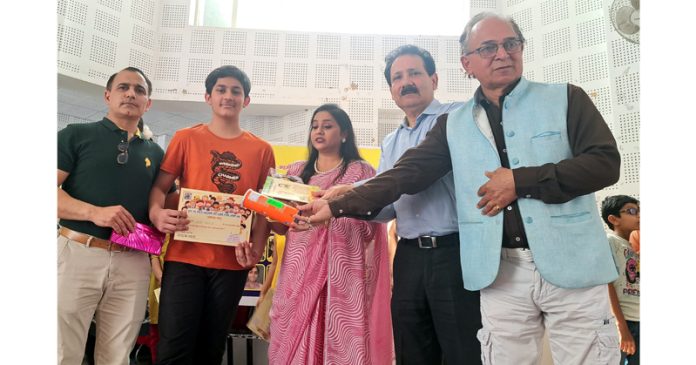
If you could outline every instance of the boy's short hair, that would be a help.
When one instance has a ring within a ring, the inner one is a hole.
[[[621,210],[626,204],[631,203],[638,205],[639,201],[632,197],[625,195],[616,195],[607,197],[602,201],[601,210],[601,214],[604,221],[611,230],[615,229],[614,228],[613,224],[609,222],[608,217],[611,215],[620,216]]]
[[[205,83],[206,93],[210,95],[214,86],[219,78],[231,77],[239,81],[242,86],[244,93],[245,98],[249,96],[250,91],[251,87],[250,80],[245,72],[235,66],[230,65],[226,65],[215,69],[206,77]]]

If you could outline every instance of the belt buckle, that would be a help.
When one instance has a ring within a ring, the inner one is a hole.
[[[419,248],[428,249],[433,248],[437,248],[437,237],[429,236],[421,236],[417,238]],[[425,242],[426,244],[423,243]]]

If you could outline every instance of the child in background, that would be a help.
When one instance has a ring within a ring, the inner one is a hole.
[[[620,347],[622,354],[620,365],[639,365],[639,334],[640,264],[640,256],[633,248],[628,240],[632,232],[640,229],[640,209],[638,200],[625,195],[608,196],[602,203],[602,217],[607,225],[613,232],[608,234],[608,238],[619,275],[618,279],[612,283],[608,284],[612,310],[616,318],[620,339]]]

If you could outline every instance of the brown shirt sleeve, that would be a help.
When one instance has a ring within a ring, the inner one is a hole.
[[[442,114],[437,120],[435,125],[419,145],[406,151],[396,163],[393,168],[384,172],[348,193],[337,199],[329,202],[330,208],[334,217],[346,216],[362,219],[370,219],[378,214],[383,207],[397,200],[403,194],[415,194],[427,188],[436,181],[452,170],[449,147],[447,143],[446,130],[447,114]]]
[[[550,163],[539,166],[518,168],[513,170],[517,194],[519,198],[530,198],[539,199],[546,203],[563,203],[571,200],[579,196],[597,191],[618,181],[620,172],[620,155],[614,138],[606,123],[588,95],[579,87],[568,84],[568,102],[567,123],[568,137],[573,157],[554,164]]]
[[[615,141],[606,123],[588,95],[581,88],[568,84],[568,96],[567,129],[573,157],[554,164],[550,163],[538,166],[513,169],[513,173],[518,197],[538,199],[546,203],[564,203],[582,195],[597,191],[618,181],[620,170],[620,155]],[[346,216],[364,219],[369,219],[377,214],[381,208],[395,201],[403,194],[414,194],[423,190],[451,170],[451,160],[446,134],[447,113],[438,118],[437,123],[419,146],[408,150],[395,165],[393,169],[386,171],[368,182],[340,198],[329,203],[332,213],[335,217]]]

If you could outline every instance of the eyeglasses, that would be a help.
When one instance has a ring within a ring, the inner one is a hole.
[[[128,151],[129,143],[127,142],[123,142],[123,141],[118,144],[117,148],[120,153],[117,156],[117,160],[116,160],[118,164],[123,165],[127,163],[128,161]]]
[[[637,216],[640,212],[640,208],[635,208],[631,207],[631,208],[624,209],[619,211],[619,213],[626,213],[633,216]]]
[[[508,54],[512,54],[520,52],[522,49],[523,41],[519,39],[508,39],[500,44],[488,44],[480,47],[470,52],[465,53],[465,56],[469,55],[473,53],[478,53],[480,57],[485,58],[490,58],[494,57],[497,53],[500,45],[502,45],[504,49]]]

